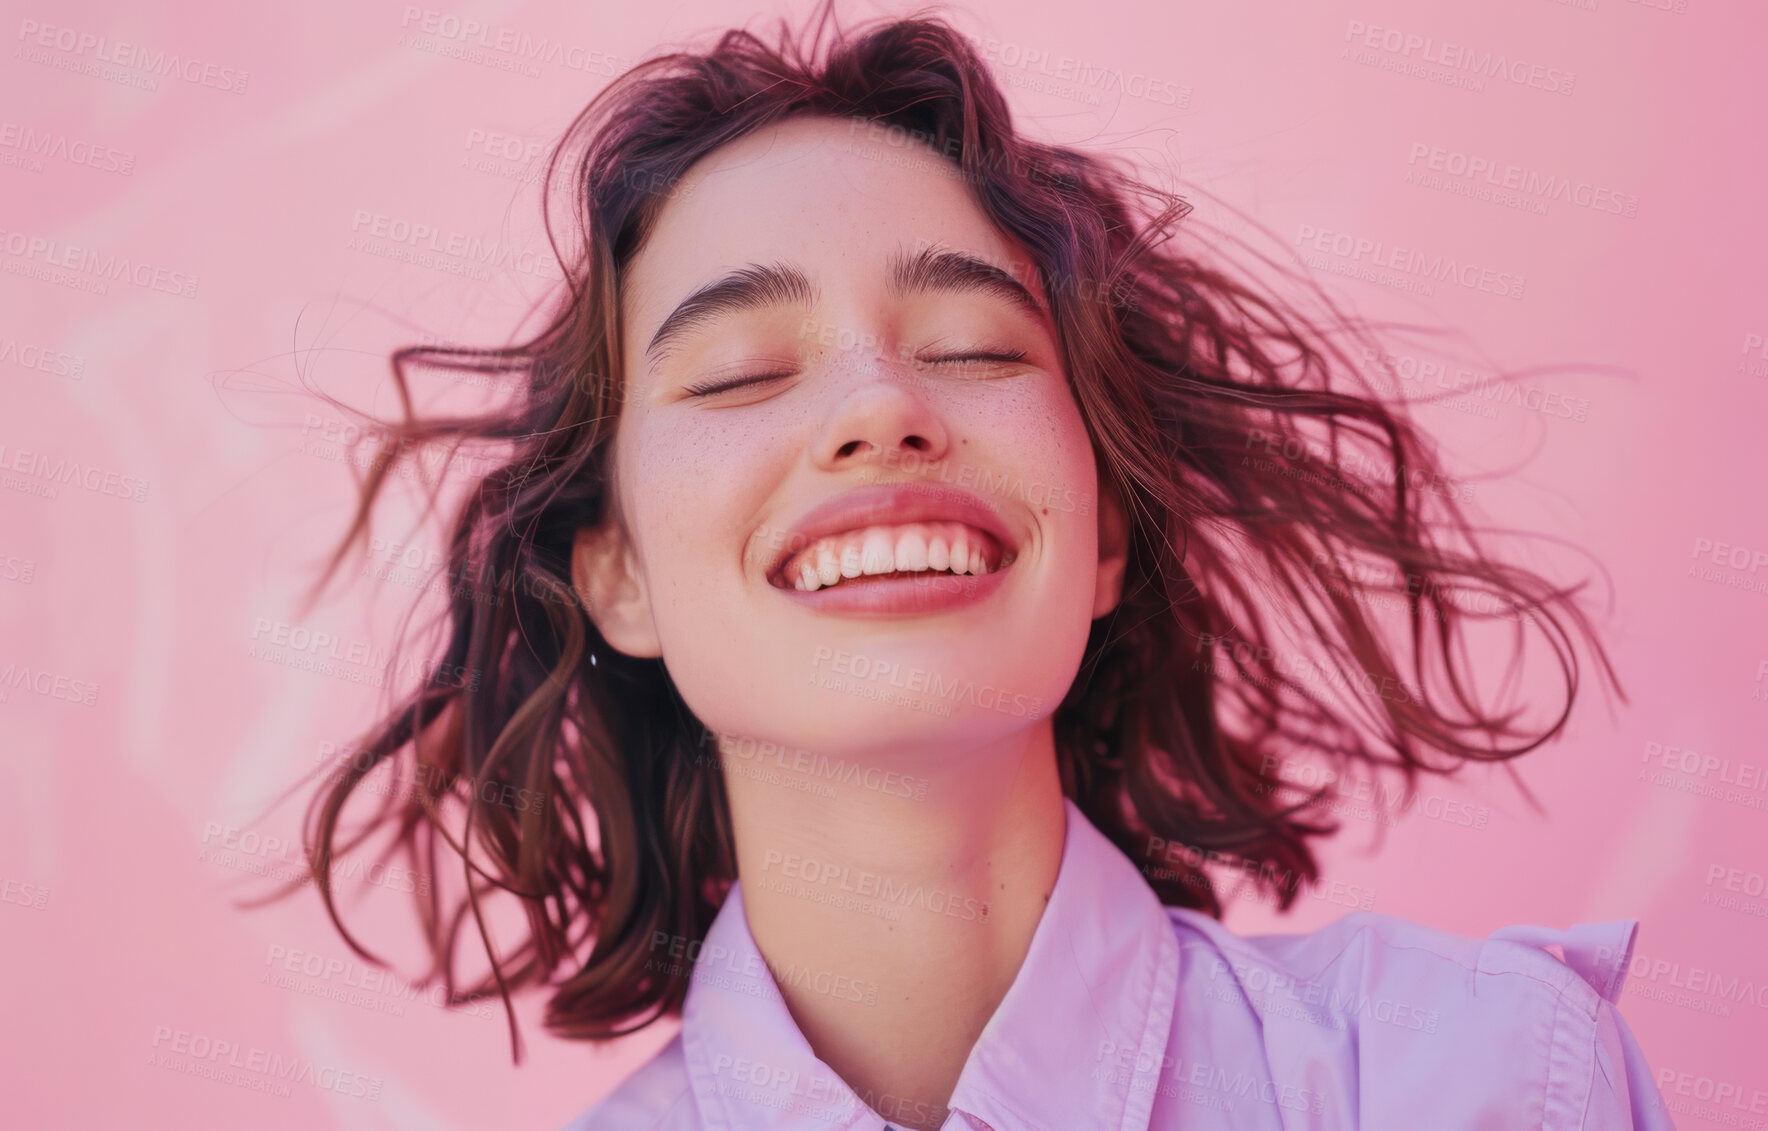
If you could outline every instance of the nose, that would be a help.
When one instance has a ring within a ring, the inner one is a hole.
[[[846,393],[832,411],[812,452],[818,467],[831,471],[868,463],[913,467],[938,461],[946,455],[949,437],[938,416],[911,376],[886,367]]]

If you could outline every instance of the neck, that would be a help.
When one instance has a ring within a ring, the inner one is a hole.
[[[1031,729],[981,746],[915,752],[912,757],[848,757],[860,770],[843,785],[814,767],[782,770],[780,760],[766,762],[763,776],[729,744],[722,753],[747,924],[809,1046],[868,1104],[904,1129],[937,1129],[969,1053],[1022,965],[1061,865],[1066,819],[1049,719]],[[803,775],[815,793],[778,780]]]

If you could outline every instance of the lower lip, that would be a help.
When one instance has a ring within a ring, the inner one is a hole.
[[[812,591],[772,586],[788,597],[820,612],[860,615],[887,616],[940,613],[970,606],[985,600],[999,589],[1013,564],[990,573],[979,575],[941,573],[889,580],[852,579],[831,587]]]

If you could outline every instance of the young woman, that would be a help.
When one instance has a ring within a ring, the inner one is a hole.
[[[458,905],[430,884],[418,906],[452,993],[455,935],[471,910],[500,989],[549,985],[548,1026],[563,1037],[605,1041],[679,1014],[681,1033],[571,1128],[1619,1128],[1671,1127],[1636,1043],[1615,1008],[1636,924],[1506,929],[1478,941],[1362,910],[1312,934],[1242,938],[1220,926],[1223,882],[1286,906],[1319,877],[1310,841],[1331,832],[1324,792],[1295,789],[1302,766],[1390,768],[1404,778],[1521,755],[1560,733],[1577,686],[1576,639],[1607,664],[1571,594],[1480,550],[1453,486],[1399,405],[1347,389],[1359,327],[1341,318],[1324,328],[1186,249],[1183,202],[1156,204],[1112,161],[1016,136],[1002,95],[965,39],[934,18],[833,33],[826,5],[801,41],[729,32],[709,52],[651,59],[598,96],[562,142],[578,238],[561,250],[568,286],[544,331],[509,350],[410,348],[394,356],[402,390],[410,364],[516,375],[508,402],[477,417],[390,421],[346,550],[396,461],[428,444],[474,443],[499,453],[497,469],[472,484],[451,528],[447,636],[425,685],[377,727],[317,800],[310,829],[322,893],[351,790],[391,767],[422,786],[378,816],[427,873],[440,835],[463,858]],[[1548,646],[1566,676],[1563,709],[1539,725],[1474,695],[1467,626],[1485,619]],[[486,925],[502,899],[520,933]]]

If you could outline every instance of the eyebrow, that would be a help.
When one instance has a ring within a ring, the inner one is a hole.
[[[766,265],[752,264],[734,271],[688,295],[662,322],[645,351],[646,360],[653,362],[670,346],[708,323],[738,312],[787,304],[814,305],[820,293],[805,273],[794,265],[778,262]],[[929,292],[988,294],[1002,298],[1042,321],[1045,312],[1031,292],[1010,273],[966,252],[928,247],[911,257],[900,251],[891,256],[887,270],[887,292],[896,299]]]

